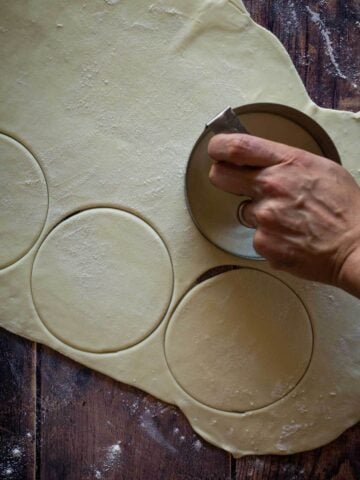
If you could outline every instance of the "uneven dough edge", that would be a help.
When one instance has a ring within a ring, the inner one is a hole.
[[[109,354],[102,357],[80,353],[62,344],[50,335],[37,320],[28,294],[19,294],[23,289],[27,289],[31,266],[31,261],[41,240],[28,256],[12,267],[0,272],[2,281],[0,287],[1,298],[7,299],[0,306],[1,322],[5,328],[33,340],[46,344],[79,362],[119,380],[141,388],[165,401],[176,404],[185,412],[195,430],[212,443],[222,447],[238,456],[259,452],[254,447],[244,448],[237,446],[246,442],[228,434],[235,416],[230,414],[221,416],[216,412],[203,408],[181,392],[164,366],[164,358],[159,352],[165,327],[171,313],[167,315],[162,324],[145,342],[133,348],[128,358],[123,355]],[[319,121],[339,143],[339,149],[345,154],[344,165],[351,170],[356,167],[356,158],[348,150],[346,139],[352,139],[353,143],[358,139],[358,115],[344,112],[334,112],[318,108],[308,97],[296,71],[280,42],[268,32],[245,18],[247,24],[244,35],[254,32],[256,38],[263,38],[275,48],[278,57],[290,71],[295,87],[299,89],[299,98],[290,99],[288,103],[307,112]],[[282,451],[271,445],[262,446],[261,453],[270,453],[285,454],[316,447],[331,440],[360,418],[359,407],[354,407],[359,398],[359,388],[352,392],[346,392],[346,387],[339,378],[339,386],[345,390],[345,395],[342,401],[336,399],[332,404],[332,408],[338,408],[342,415],[340,420],[334,419],[330,432],[323,433],[313,430],[304,439],[297,437],[294,445],[286,445],[286,449]],[[172,301],[172,310],[195,278],[206,269],[220,264],[233,263],[246,266],[254,264],[241,261],[205,245],[193,228],[189,225],[190,237],[194,239],[195,252],[206,250],[192,268],[179,272],[180,255],[176,257],[177,277],[176,291]],[[343,310],[354,310],[352,320],[355,321],[356,305],[349,297],[328,287],[320,287],[293,280],[298,290],[306,293],[308,299],[320,305],[320,310],[332,307],[326,299],[326,295],[334,295],[338,304],[338,313],[344,315]],[[89,204],[85,194],[83,198],[80,191],[79,198],[74,199],[74,204],[55,206],[56,195],[52,200],[51,210],[46,231],[48,232],[66,212],[78,205],[82,207]],[[254,436],[269,433],[269,438],[273,439],[270,430],[279,419],[272,412],[268,411],[254,430]],[[251,93],[251,101],[279,101],[281,93],[271,90]],[[158,229],[171,245],[174,254],[177,240],[179,250],[184,253],[181,236],[172,240],[169,226],[164,222]],[[332,389],[341,373],[351,375],[353,382],[359,382],[359,373],[345,361],[344,369],[336,374],[331,384],[324,391]],[[145,364],[149,357],[153,360],[151,376],[134,371],[134,363]],[[183,210],[169,205],[170,216],[184,215]],[[226,2],[197,2],[200,8],[205,4],[225,5]],[[46,163],[46,153],[41,151],[41,141],[38,141],[41,161]],[[24,131],[26,140],[31,139],[31,127]],[[48,174],[55,168],[54,164],[49,163],[46,167]],[[154,219],[154,211],[148,210],[143,214]],[[16,121],[12,121],[9,128],[16,132]],[[340,136],[338,122],[341,117],[343,130]],[[135,211],[142,205],[135,198]],[[287,426],[287,419],[280,416],[280,422]],[[174,199],[182,203],[177,190]],[[307,287],[314,289],[315,295],[307,291]],[[216,108],[213,103],[206,114]],[[344,326],[351,331],[350,321]],[[210,424],[211,419],[215,419],[218,423]],[[224,422],[224,426],[219,426],[219,420]],[[4,131],[8,128],[4,120]],[[331,352],[331,344],[326,351]],[[243,418],[252,416],[244,414]],[[14,310],[14,302],[18,303]],[[247,17],[243,9],[243,16]],[[331,324],[330,328],[336,328]],[[348,405],[350,411],[346,411]],[[287,281],[292,282],[285,276]]]

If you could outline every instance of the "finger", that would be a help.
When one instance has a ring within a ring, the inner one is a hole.
[[[255,233],[253,241],[253,246],[256,252],[267,260],[272,268],[287,271],[294,269],[298,264],[298,260],[296,255],[296,251],[293,245],[281,236],[277,235],[262,228],[258,228]]]
[[[266,199],[262,199],[258,201],[251,201],[245,200],[241,205],[241,217],[245,226],[249,225],[253,228],[260,227],[267,230],[270,233],[281,235],[289,232],[286,224],[285,226],[279,217],[278,211],[280,207],[278,202]]]
[[[211,138],[208,147],[208,153],[210,157],[217,161],[223,161],[242,166],[250,166],[262,168],[272,166],[287,161],[291,158],[296,156],[298,152],[295,148],[282,144],[274,142],[257,137],[245,134],[218,134]]]
[[[279,235],[289,235],[295,238],[303,238],[309,228],[306,216],[305,214],[297,204],[295,209],[294,205],[285,203],[273,198],[265,198],[253,204],[249,210],[249,213],[244,209],[245,219],[250,214],[254,218],[257,225],[267,230]]]
[[[248,196],[256,199],[260,197],[261,193],[259,188],[256,182],[256,178],[259,172],[255,169],[241,168],[234,165],[223,162],[213,163],[210,169],[209,178],[212,184],[216,187],[230,193]]]

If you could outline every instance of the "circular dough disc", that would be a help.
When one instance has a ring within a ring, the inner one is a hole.
[[[242,412],[257,409],[274,403],[292,390],[304,375],[311,359],[313,339],[311,324],[306,309],[293,291],[281,281],[271,275],[254,269],[240,269],[224,273],[205,281],[194,288],[183,298],[171,319],[166,334],[165,347],[168,364],[175,378],[187,393],[200,402],[211,407],[224,411]]]
[[[18,260],[26,254],[34,244],[41,233],[46,217],[48,204],[48,197],[45,179],[41,169],[37,162],[30,152],[18,142],[4,134],[0,134],[0,268],[5,268]]]
[[[57,337],[70,346],[90,352],[106,352],[120,350],[138,343],[151,333],[163,318],[168,307],[172,293],[173,283],[172,265],[166,247],[156,232],[146,223],[136,216],[121,210],[106,208],[96,208],[74,215],[61,223],[51,232],[42,245],[35,260],[32,275],[32,288],[34,304],[41,319],[49,330]]]

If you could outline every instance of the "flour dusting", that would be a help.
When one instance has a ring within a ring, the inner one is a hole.
[[[13,448],[12,452],[11,452],[13,456],[13,457],[17,457],[17,458],[22,456],[22,452],[20,448],[16,447],[14,448]]]
[[[122,451],[120,446],[120,442],[117,443],[109,447],[108,450],[106,459],[108,463],[109,464],[113,463],[119,454],[121,454]]]
[[[289,11],[290,17],[287,22],[288,24],[292,26],[292,28],[298,28],[299,26],[299,21],[297,13],[296,8],[294,1],[290,1],[289,4]]]
[[[176,454],[176,449],[169,443],[163,434],[156,419],[159,415],[150,411],[147,407],[144,412],[140,416],[140,424],[141,428],[145,431],[150,438],[160,445],[168,450],[172,453]]]
[[[342,72],[338,63],[335,57],[334,51],[332,46],[332,42],[330,37],[330,33],[326,26],[324,22],[321,18],[319,13],[315,12],[308,6],[306,6],[306,9],[310,15],[311,20],[318,26],[321,34],[325,43],[326,52],[329,57],[332,64],[336,72],[337,76],[343,79],[347,79],[346,75]]]
[[[26,452],[30,444],[30,437],[26,434],[22,437],[18,437],[8,440],[2,449],[3,456],[0,459],[0,478],[8,479],[21,478],[23,466],[27,460],[26,456]]]
[[[115,443],[104,449],[102,449],[104,453],[103,456],[103,460],[97,465],[92,466],[94,478],[97,480],[100,480],[107,477],[105,474],[111,470],[114,470],[119,464],[121,460],[122,449],[121,446],[121,442],[120,440]]]
[[[167,15],[176,16],[186,16],[181,11],[175,8],[166,6],[161,6],[153,4],[151,4],[148,9],[151,13],[163,14]]]
[[[284,452],[288,450],[290,445],[290,443],[288,443],[288,438],[294,435],[300,430],[306,426],[304,425],[293,423],[292,424],[284,425],[281,431],[278,442],[276,444],[276,448],[280,451]]]
[[[194,443],[193,445],[194,449],[198,452],[202,449],[202,443],[198,438]]]

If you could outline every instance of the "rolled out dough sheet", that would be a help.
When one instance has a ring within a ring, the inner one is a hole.
[[[337,289],[300,280],[272,270],[265,262],[241,260],[218,249],[199,234],[187,211],[184,194],[184,173],[190,152],[205,123],[226,106],[257,102],[285,103],[308,114],[324,127],[336,144],[345,167],[359,180],[357,157],[360,149],[359,114],[320,109],[310,100],[283,46],[269,33],[254,23],[239,0],[147,0],[49,2],[45,0],[3,0],[0,5],[1,66],[0,101],[0,325],[12,332],[47,345],[81,363],[179,406],[200,436],[236,455],[273,453],[286,454],[316,447],[330,441],[360,419],[360,301]],[[195,285],[197,279],[212,267],[232,264],[241,267]]]

